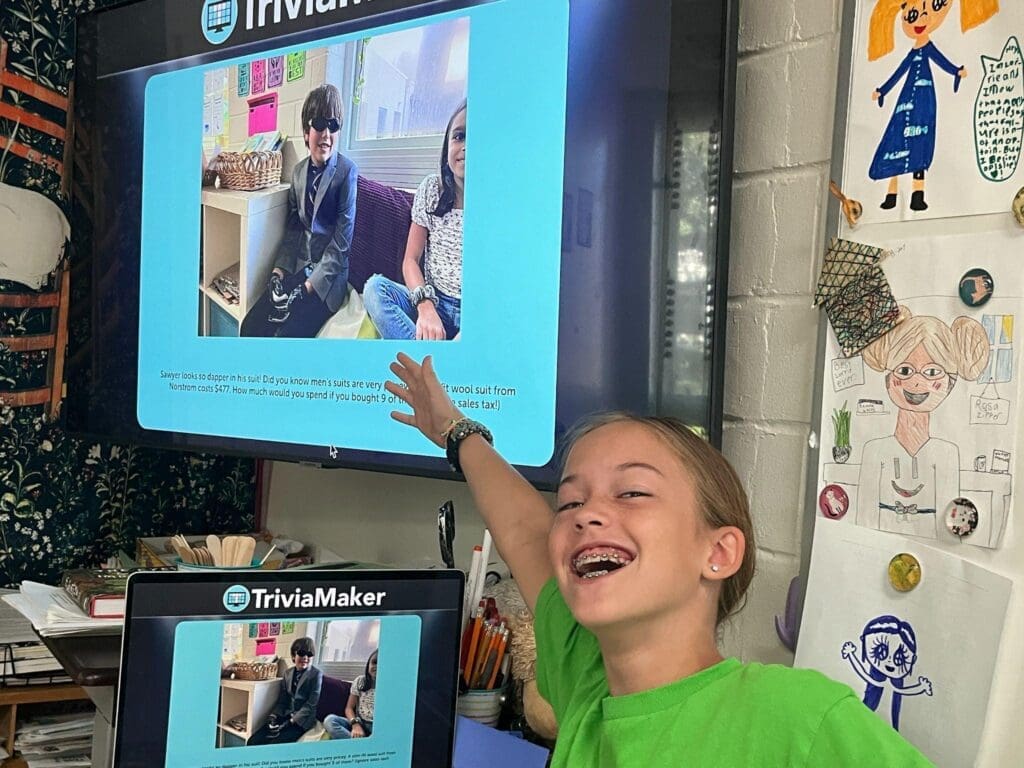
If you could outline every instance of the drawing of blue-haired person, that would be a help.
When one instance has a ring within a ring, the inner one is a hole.
[[[951,63],[939,50],[930,38],[946,20],[954,0],[876,0],[869,23],[868,44],[868,60],[874,61],[890,54],[895,49],[894,28],[898,16],[904,34],[913,41],[913,46],[891,77],[873,92],[872,97],[882,108],[889,92],[903,79],[903,86],[869,170],[869,177],[874,180],[888,179],[888,190],[881,209],[896,208],[899,175],[913,174],[913,186],[910,207],[914,212],[928,209],[924,194],[926,172],[931,167],[936,147],[936,117],[937,105],[932,63],[953,78],[953,90],[957,93],[962,79],[967,77],[967,68]],[[999,11],[999,0],[959,0],[961,28],[963,33],[985,22]]]
[[[917,658],[917,643],[914,631],[910,624],[892,615],[882,615],[869,621],[860,636],[861,652],[858,658],[856,644],[848,641],[842,645],[842,655],[850,664],[854,672],[867,684],[862,702],[877,713],[887,692],[891,697],[888,722],[898,731],[903,697],[924,694],[933,696],[932,682],[927,678],[919,675],[916,683],[906,684]]]

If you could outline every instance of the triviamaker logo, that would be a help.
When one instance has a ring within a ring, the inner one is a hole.
[[[223,595],[223,604],[226,609],[233,613],[237,613],[246,609],[250,605],[251,595],[249,589],[241,585],[235,585],[228,588]]]
[[[308,591],[296,586],[293,590],[283,590],[279,588],[255,588],[251,590],[241,585],[235,585],[226,590],[223,597],[223,605],[229,612],[236,613],[243,611],[252,604],[254,610],[305,608],[303,609],[381,607],[386,597],[387,591],[361,591],[355,586],[351,586],[347,589],[334,587],[317,587]]]
[[[245,6],[245,30],[251,30],[279,23],[285,19],[293,21],[301,17],[310,17],[372,2],[372,0],[242,0]],[[218,45],[227,40],[234,30],[239,17],[238,8],[239,0],[204,0],[202,12],[202,27],[204,35],[211,44]]]

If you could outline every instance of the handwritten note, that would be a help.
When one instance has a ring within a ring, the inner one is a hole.
[[[1019,163],[1024,133],[1024,59],[1018,39],[1010,36],[999,59],[982,56],[984,75],[976,101],[974,114],[975,140],[978,166],[985,179],[992,181],[1004,181],[1013,176]]]
[[[864,365],[862,357],[857,356],[852,358],[840,358],[832,360],[831,371],[834,390],[839,391],[864,384]]]
[[[1000,398],[991,397],[971,396],[970,424],[974,425],[995,425],[1002,426],[1008,424],[1010,409],[1010,401]]]
[[[251,92],[253,95],[263,93],[266,89],[266,61],[262,59],[251,62]]]

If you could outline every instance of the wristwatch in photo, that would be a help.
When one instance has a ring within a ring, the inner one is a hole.
[[[486,426],[479,422],[468,418],[463,418],[454,422],[446,431],[446,454],[449,464],[455,472],[462,474],[461,465],[459,459],[459,450],[462,441],[473,434],[479,434],[489,443],[493,445],[493,436]]]
[[[413,289],[410,293],[410,298],[413,305],[418,306],[422,301],[429,300],[437,307],[438,302],[438,297],[435,288],[429,284],[425,284]]]

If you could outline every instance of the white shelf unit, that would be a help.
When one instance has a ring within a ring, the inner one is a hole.
[[[265,289],[271,273],[276,252],[284,232],[288,210],[288,184],[280,184],[253,192],[224,189],[204,188],[202,194],[202,221],[203,225],[201,278],[199,287],[201,312],[201,335],[210,335],[212,305],[224,310],[237,326]],[[212,285],[214,279],[225,273],[231,274],[238,282],[240,297],[238,304],[230,304]]]
[[[220,714],[218,720],[218,746],[224,746],[224,735],[230,734],[241,739],[246,743],[267,720],[277,701],[281,685],[281,678],[273,678],[268,680],[252,681],[232,679],[221,679]],[[239,730],[228,726],[226,722],[241,714],[246,714],[246,730]]]

